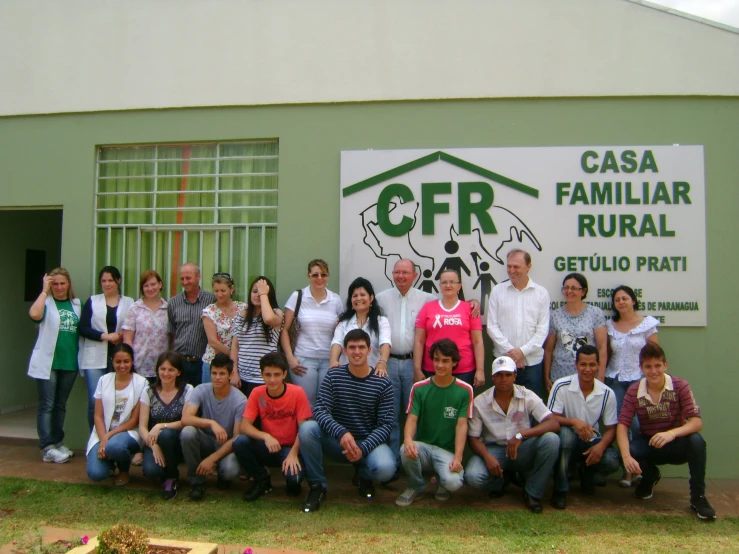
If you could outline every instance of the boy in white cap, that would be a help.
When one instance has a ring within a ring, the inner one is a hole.
[[[559,424],[538,396],[532,391],[515,383],[517,369],[515,360],[502,355],[494,361],[492,367],[493,387],[475,398],[473,416],[469,423],[468,444],[475,454],[469,461],[465,473],[465,480],[471,487],[488,491],[492,498],[501,497],[505,483],[504,472],[517,472],[527,474],[523,497],[526,505],[532,513],[542,513],[541,499],[558,456],[560,441],[557,433],[560,428]],[[540,423],[531,427],[531,417]]]

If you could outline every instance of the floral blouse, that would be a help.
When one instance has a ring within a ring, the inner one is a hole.
[[[216,304],[212,304],[206,307],[203,311],[203,317],[207,317],[213,321],[216,327],[217,335],[220,341],[230,350],[233,336],[233,323],[236,316],[242,311],[246,310],[247,306],[244,302],[233,302],[236,306],[236,315],[232,318],[228,317],[218,308]],[[208,344],[202,360],[203,362],[210,363],[216,354],[215,350]]]
[[[152,311],[144,305],[143,300],[139,299],[131,306],[126,315],[122,329],[134,332],[133,344],[134,356],[134,367],[139,374],[146,377],[152,377],[156,376],[155,362],[159,354],[168,349],[168,319],[167,302],[162,299],[160,307],[156,311]]]

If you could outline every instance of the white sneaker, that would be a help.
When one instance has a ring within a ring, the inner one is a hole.
[[[60,443],[60,444],[55,447],[58,451],[67,456],[70,458],[74,456],[74,452],[70,449],[68,448],[64,445]]]
[[[64,463],[68,462],[70,457],[58,449],[52,447],[43,452],[42,453],[42,458],[44,462]]]
[[[451,493],[444,487],[439,482],[436,489],[435,494],[435,498],[440,501],[445,501],[450,499]]]
[[[395,502],[397,506],[406,507],[410,505],[417,499],[422,497],[424,493],[423,491],[417,491],[413,489],[408,488],[397,498]]]

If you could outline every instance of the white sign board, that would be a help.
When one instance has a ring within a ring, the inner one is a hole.
[[[345,151],[341,154],[340,293],[345,296],[349,283],[359,275],[368,278],[378,292],[392,286],[392,268],[397,259],[408,258],[414,261],[420,274],[415,286],[431,292],[437,292],[439,271],[446,266],[461,270],[465,299],[478,298],[485,307],[491,286],[507,279],[505,264],[507,250],[521,248],[532,254],[531,278],[549,290],[554,309],[564,301],[560,291],[563,277],[570,272],[584,273],[590,284],[586,301],[598,305],[610,316],[610,289],[625,283],[636,290],[642,313],[653,315],[669,326],[706,326],[705,192],[703,146],[648,146],[596,147],[486,148],[429,150]]]

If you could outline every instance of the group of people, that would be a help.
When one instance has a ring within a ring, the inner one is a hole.
[[[87,449],[87,472],[94,481],[114,476],[119,486],[128,483],[130,465],[143,455],[143,474],[162,482],[164,498],[176,496],[179,480],[178,463],[186,462],[192,500],[204,497],[206,477],[215,472],[219,488],[240,476],[250,480],[243,498],[251,502],[273,489],[267,466],[279,467],[285,477],[287,495],[300,496],[304,479],[310,488],[301,508],[308,513],[319,509],[327,494],[323,455],[355,466],[353,482],[362,496],[372,498],[376,482],[387,484],[405,473],[409,485],[395,503],[406,507],[425,492],[424,472],[436,475],[435,498],[445,500],[465,483],[499,498],[511,482],[523,487],[525,504],[532,512],[541,513],[543,493],[553,473],[552,507],[565,509],[571,476],[579,476],[581,493],[592,495],[608,474],[623,468],[622,487],[636,485],[636,497],[648,499],[660,477],[658,464],[689,463],[691,506],[703,520],[716,518],[705,496],[706,445],[700,435],[700,411],[685,380],[666,374],[667,360],[657,341],[657,319],[639,315],[637,297],[629,286],[618,286],[612,293],[613,316],[608,320],[600,309],[586,303],[587,279],[576,272],[563,278],[564,305],[551,312],[549,292],[530,278],[531,260],[527,252],[515,248],[507,254],[508,280],[494,287],[488,302],[486,328],[493,343],[492,389],[474,395],[486,380],[480,303],[460,300],[461,279],[457,270],[441,270],[439,297],[413,287],[419,276],[412,260],[399,259],[393,270],[394,287],[376,294],[371,282],[361,277],[350,283],[345,305],[328,287],[329,266],[319,258],[308,263],[309,286],[294,292],[280,311],[272,282],[261,275],[251,283],[246,303],[234,301],[234,282],[226,272],[212,275],[213,293],[201,289],[199,267],[187,262],[178,272],[183,292],[166,301],[161,298],[162,278],[153,270],[144,271],[140,280],[141,299],[135,301],[120,294],[120,271],[108,265],[99,272],[102,294],[91,297],[83,306],[74,295],[68,271],[58,267],[44,278],[42,293],[32,306],[29,315],[41,325],[29,368],[39,390],[38,432],[43,461],[65,463],[73,453],[63,445],[66,403],[78,369],[84,374],[88,391],[91,434]],[[464,462],[467,445],[473,454]]]

